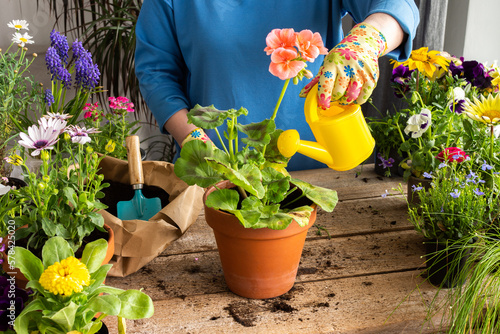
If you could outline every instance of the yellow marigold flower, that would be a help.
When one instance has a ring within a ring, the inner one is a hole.
[[[419,73],[424,73],[428,78],[432,78],[437,70],[442,69],[447,69],[449,65],[450,60],[440,52],[435,50],[428,51],[428,47],[423,47],[417,50],[413,50],[408,60],[404,62],[394,62],[394,68],[400,65],[405,65],[411,70],[418,69]]]
[[[56,295],[58,294],[66,296],[82,291],[84,286],[88,286],[90,282],[90,275],[86,266],[80,261],[74,257],[69,257],[59,262],[57,262],[47,268],[40,277],[39,282],[43,288]]]
[[[105,144],[105,149],[108,153],[112,153],[115,150],[116,144],[113,140],[110,139],[106,145]]]
[[[491,93],[488,97],[481,96],[481,100],[473,96],[473,103],[469,103],[465,106],[464,111],[465,114],[472,119],[484,123],[489,126],[492,126],[500,123],[500,95],[493,96]]]
[[[11,156],[5,158],[6,161],[10,164],[17,166],[22,165],[24,161],[23,160],[20,156],[16,154],[12,154]]]

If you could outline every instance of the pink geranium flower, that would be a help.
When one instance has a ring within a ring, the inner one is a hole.
[[[279,48],[283,48],[294,51],[297,43],[297,39],[295,31],[292,29],[274,29],[266,36],[266,42],[267,46],[264,50],[267,55],[271,55],[275,50]]]
[[[325,55],[328,53],[328,49],[324,47],[322,39],[319,33],[314,33],[309,30],[303,30],[297,34],[297,46],[303,58],[307,61],[313,62],[321,54]]]
[[[116,111],[120,111],[125,110],[128,112],[134,112],[134,105],[128,98],[121,96],[117,97],[109,97],[108,99],[110,108],[115,110]]]
[[[278,77],[282,80],[290,79],[296,76],[305,66],[305,62],[298,60],[294,60],[298,57],[297,51],[283,48],[278,48],[272,53],[271,58],[271,63],[269,67],[269,71],[274,75]]]

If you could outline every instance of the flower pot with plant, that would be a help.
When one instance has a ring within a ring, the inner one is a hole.
[[[337,194],[333,190],[317,187],[291,177],[285,170],[287,159],[277,150],[277,140],[282,130],[276,129],[274,120],[290,78],[297,80],[306,74],[304,60],[300,56],[300,46],[292,58],[297,60],[293,70],[285,73],[277,63],[271,63],[270,72],[285,80],[282,93],[271,118],[257,123],[245,124],[238,123],[238,117],[249,113],[245,108],[224,110],[218,110],[214,106],[204,107],[198,105],[189,111],[188,120],[199,128],[214,129],[220,139],[222,150],[211,143],[200,140],[188,141],[183,145],[180,158],[175,162],[175,173],[189,185],[196,184],[207,189],[204,198],[206,220],[214,231],[227,284],[234,293],[250,298],[269,298],[278,296],[288,291],[294,283],[307,231],[314,223],[317,205],[330,213],[337,203]],[[227,146],[222,140],[218,127],[226,123],[225,137],[229,140]],[[277,29],[270,34],[279,37],[281,31]],[[323,46],[322,42],[314,46],[321,50]]]
[[[104,228],[104,218],[97,212],[107,207],[99,201],[103,196],[102,189],[108,185],[103,182],[103,176],[98,174],[101,157],[85,144],[90,141],[95,129],[88,129],[73,125],[67,125],[66,120],[67,115],[41,117],[39,124],[29,127],[27,133],[20,133],[21,140],[17,143],[31,152],[32,156],[40,155],[42,163],[39,176],[29,170],[21,157],[13,155],[8,158],[9,162],[20,165],[28,185],[9,192],[9,196],[3,196],[0,200],[1,205],[0,212],[2,219],[2,232],[5,233],[13,227],[16,228],[15,236],[16,244],[24,246],[40,256],[42,248],[46,241],[53,236],[60,236],[67,240],[73,251],[77,252],[91,238],[106,237],[110,242],[110,254],[113,254],[114,243],[111,239],[111,231]]]
[[[453,287],[463,282],[456,274],[462,270],[461,266],[469,254],[465,245],[474,242],[476,232],[484,228],[490,209],[489,202],[492,195],[491,189],[485,185],[484,176],[481,167],[474,163],[474,159],[469,157],[461,163],[456,155],[455,158],[441,163],[436,171],[431,176],[432,180],[430,189],[418,188],[414,190],[420,201],[417,205],[409,204],[409,218],[416,230],[427,239],[426,243],[428,251],[427,257],[428,277],[432,284],[446,288]]]
[[[101,238],[86,245],[83,251],[81,260],[77,259],[70,245],[61,237],[51,237],[44,246],[42,260],[26,249],[21,247],[15,247],[13,253],[15,264],[29,280],[28,287],[34,291],[33,299],[15,319],[14,328],[17,334],[27,334],[36,331],[58,334],[74,333],[89,334],[97,333],[103,325],[102,320],[108,316],[116,316],[120,319],[140,319],[152,317],[154,310],[153,302],[149,296],[138,290],[124,290],[104,285],[104,280],[111,264],[101,265],[106,254],[107,242]],[[125,333],[125,329],[119,325],[119,333]]]

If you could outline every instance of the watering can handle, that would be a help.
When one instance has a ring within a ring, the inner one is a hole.
[[[131,185],[143,185],[144,183],[142,164],[140,153],[140,146],[139,137],[134,135],[135,136],[130,136],[126,138],[126,142],[128,162],[130,182]]]

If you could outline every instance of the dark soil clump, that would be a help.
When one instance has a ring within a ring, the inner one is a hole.
[[[252,327],[256,325],[255,322],[257,319],[257,317],[252,310],[250,304],[246,303],[240,303],[236,302],[229,305],[223,309],[227,310],[234,320],[238,323],[245,327]]]
[[[297,310],[291,306],[283,301],[277,301],[273,303],[271,308],[271,312],[282,312],[291,313]]]

